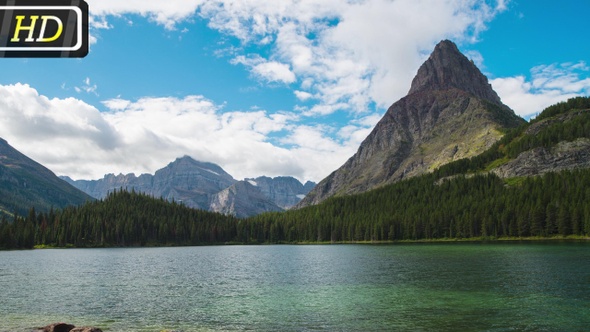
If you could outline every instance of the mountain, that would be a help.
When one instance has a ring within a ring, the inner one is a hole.
[[[18,151],[11,146],[4,140],[0,138],[0,214],[11,214],[16,212],[22,215],[27,213],[32,206],[38,211],[48,211],[52,208],[63,208],[70,205],[79,205],[92,199],[92,198],[59,178],[51,171]]]
[[[284,211],[266,196],[254,185],[249,181],[238,181],[238,182],[214,195],[211,201],[209,210],[213,212],[217,212],[228,215],[232,215],[239,218],[243,218],[260,214],[266,212],[271,212]]]
[[[323,180],[295,207],[299,208],[319,203],[330,197],[360,193],[402,180],[429,172],[452,161],[477,155],[488,149],[503,136],[507,129],[517,127],[525,122],[506,106],[502,102],[485,77],[474,64],[461,53],[453,42],[445,40],[437,45],[427,61],[420,67],[407,96],[394,103],[360,146],[357,152],[346,163]]]
[[[190,207],[206,210],[209,208],[210,200],[214,195],[235,183],[235,179],[216,164],[197,161],[187,156],[177,159],[153,174],[143,174],[138,177],[134,174],[120,175],[108,174],[102,179],[89,181],[85,180],[74,181],[68,178],[63,178],[81,190],[98,199],[102,199],[115,190],[121,189],[134,190],[155,197],[162,197],[167,200],[181,202]]]
[[[269,199],[281,208],[286,210],[294,206],[302,200],[316,184],[309,181],[304,185],[296,179],[292,177],[278,177],[272,178],[264,176],[256,178],[244,179],[259,189],[265,197]]]
[[[283,212],[250,217],[251,228],[277,242],[335,242],[418,240],[429,239],[473,239],[520,238],[524,237],[570,239],[588,239],[590,235],[590,139],[590,97],[577,97],[547,108],[536,119],[510,130],[487,150],[476,156],[453,161],[429,172],[358,194],[334,197],[315,205]],[[246,226],[242,233],[250,234]]]
[[[119,189],[133,190],[155,197],[162,197],[169,201],[175,200],[189,207],[218,212],[244,217],[268,211],[278,211],[289,208],[299,202],[316,183],[309,182],[304,185],[292,177],[278,177],[273,179],[268,177],[261,177],[254,179],[247,179],[248,186],[236,180],[218,165],[211,163],[196,161],[187,156],[177,159],[153,174],[143,174],[138,177],[134,174],[120,175],[108,174],[98,180],[79,180],[75,181],[67,177],[62,178],[79,189],[98,199],[104,199],[112,192]]]

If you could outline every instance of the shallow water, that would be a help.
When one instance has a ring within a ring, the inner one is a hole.
[[[25,331],[57,321],[64,321],[78,325],[95,325],[106,331],[160,331],[164,329],[183,331],[434,331],[582,331],[590,327],[590,243],[514,243],[480,244],[454,243],[448,244],[286,246],[230,246],[169,248],[45,250],[0,252],[0,331]]]

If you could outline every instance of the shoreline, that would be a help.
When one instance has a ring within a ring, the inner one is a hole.
[[[265,243],[244,243],[234,242],[190,245],[176,244],[156,245],[134,246],[107,246],[77,247],[72,245],[68,245],[62,247],[47,245],[36,245],[31,249],[15,249],[18,250],[35,250],[68,249],[95,249],[118,248],[161,248],[184,247],[213,246],[232,246],[236,245],[251,246],[284,245],[380,245],[412,244],[445,243],[495,243],[518,242],[590,242],[590,236],[585,236],[569,235],[571,236],[535,237],[501,237],[497,238],[493,237],[457,238],[421,239],[411,240],[379,241],[341,241],[333,242],[329,241],[313,242],[287,242]]]

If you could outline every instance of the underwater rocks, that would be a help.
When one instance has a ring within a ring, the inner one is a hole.
[[[55,323],[46,326],[42,328],[36,330],[36,332],[103,332],[101,329],[93,327],[76,327],[73,325],[65,323]]]

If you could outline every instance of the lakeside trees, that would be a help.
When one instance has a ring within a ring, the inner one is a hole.
[[[66,246],[81,247],[126,246],[173,245],[193,245],[209,243],[220,243],[232,237],[234,218],[215,213],[192,209],[176,203],[154,198],[133,192],[119,191],[111,194],[103,201],[88,202],[80,207],[72,207],[59,211],[52,210],[48,213],[36,213],[32,208],[27,218],[15,217],[13,221],[4,220],[0,221],[0,248],[30,248],[35,245],[64,247]]]
[[[10,221],[5,218],[0,222],[0,248],[31,248],[35,245],[85,247],[124,246],[191,245],[234,243],[256,244],[264,243],[382,241],[485,237],[540,237],[577,235],[590,237],[590,169],[547,174],[539,177],[512,179],[505,181],[493,175],[462,176],[437,182],[434,175],[418,177],[360,195],[334,198],[319,205],[282,213],[267,213],[245,220],[193,209],[140,194],[121,191],[113,194],[103,201],[88,203],[83,206],[45,213],[36,213],[33,208],[27,217],[16,217]]]

